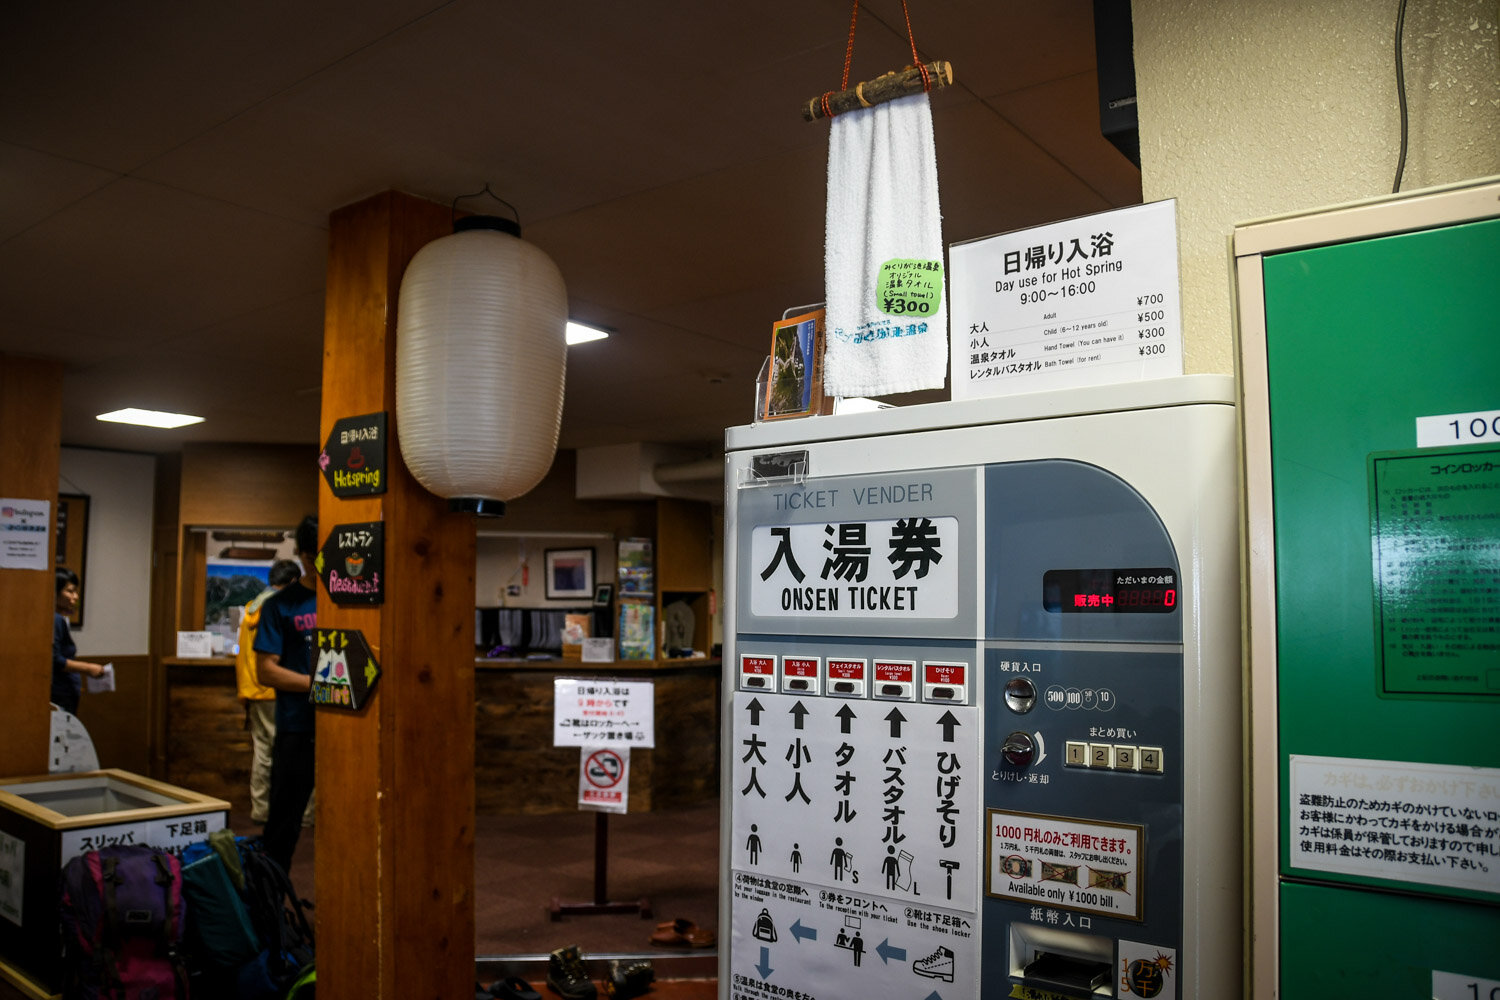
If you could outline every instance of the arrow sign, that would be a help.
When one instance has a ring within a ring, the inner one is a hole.
[[[794,716],[794,729],[799,730],[803,730],[805,717],[809,710],[799,699],[788,712]]]
[[[317,628],[315,632],[316,660],[310,682],[309,701],[317,706],[355,712],[366,702],[380,677],[380,667],[361,630],[354,630]]]
[[[922,1000],[944,1000],[939,993],[934,991]]]
[[[760,720],[760,714],[764,709],[758,699],[752,699],[746,707],[750,714],[750,725],[757,726]]]
[[[849,734],[851,730],[851,723],[857,716],[849,705],[845,704],[835,714],[841,721],[841,734]]]
[[[962,724],[950,711],[946,711],[942,717],[938,720],[938,725],[942,726],[944,730],[944,742],[954,742],[954,728]]]
[[[334,496],[345,497],[384,493],[385,487],[387,426],[386,413],[377,413],[341,418],[335,422],[319,457],[319,466]]]
[[[799,944],[804,939],[817,940],[818,934],[817,929],[803,927],[799,918],[791,925],[789,929],[793,937]]]
[[[315,569],[332,601],[340,605],[361,604],[373,605],[383,603],[383,521],[336,525],[315,558]]]
[[[899,711],[899,708],[894,708],[883,718],[890,723],[890,734],[891,738],[899,738],[901,734],[901,725],[906,719],[904,715]]]
[[[1032,733],[1036,740],[1037,750],[1037,755],[1032,764],[1039,764],[1046,759],[1045,743],[1040,730]]]
[[[769,964],[769,948],[764,945],[760,947],[760,958],[759,962],[755,967],[762,979],[767,979],[773,970]]]
[[[876,953],[881,957],[883,964],[888,964],[890,959],[894,959],[898,961],[904,961],[906,958],[906,950],[889,945],[888,939],[884,939],[876,948]]]

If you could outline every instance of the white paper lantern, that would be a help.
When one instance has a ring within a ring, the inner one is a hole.
[[[398,300],[396,359],[396,427],[403,461],[426,489],[449,499],[451,508],[489,514],[504,513],[504,502],[528,492],[546,475],[555,454],[562,412],[566,354],[567,293],[560,271],[545,253],[519,238],[519,226],[505,219],[471,215],[455,224],[455,233],[426,245],[414,256],[403,277]]]

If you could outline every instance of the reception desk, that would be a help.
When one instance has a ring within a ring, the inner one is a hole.
[[[552,747],[554,679],[612,677],[654,683],[655,748],[633,750],[630,762],[630,812],[670,809],[716,800],[718,793],[720,660],[706,659],[585,663],[574,660],[516,660],[478,659],[474,662],[476,702],[475,723],[476,811],[480,814],[542,814],[577,810],[580,750],[573,747]],[[167,664],[166,781],[230,801],[239,817],[247,816],[251,747],[243,710],[236,697],[233,660],[168,659]]]

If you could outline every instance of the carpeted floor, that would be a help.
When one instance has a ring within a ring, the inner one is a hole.
[[[718,884],[718,804],[712,803],[684,810],[609,816],[606,901],[649,901],[653,915],[644,919],[637,913],[568,915],[552,920],[552,903],[591,903],[595,896],[596,815],[576,812],[544,816],[479,816],[476,825],[476,953],[479,959],[478,978],[487,983],[509,974],[532,981],[545,997],[556,997],[544,988],[547,953],[562,946],[577,945],[595,979],[604,977],[609,959],[644,956],[653,960],[659,982],[651,995],[664,1000],[709,1000],[716,995],[715,949],[654,948],[648,940],[658,923],[684,917],[708,931],[716,931]],[[304,830],[290,873],[299,894],[314,900],[315,849],[313,830]],[[230,823],[241,835],[260,832],[237,810]],[[0,1000],[21,995],[0,981]]]
[[[606,902],[649,902],[652,914],[569,914],[553,920],[552,903],[593,903],[595,896],[596,814],[579,812],[539,816],[478,816],[476,823],[476,949],[483,981],[516,974],[540,986],[545,978],[547,952],[576,944],[595,976],[603,976],[609,959],[643,955],[654,960],[659,980],[682,980],[669,995],[685,1000],[715,995],[715,949],[655,948],[649,940],[658,923],[682,917],[709,931],[717,931],[719,805],[715,802],[683,810],[608,816]],[[313,899],[315,855],[313,830],[305,830],[290,872],[299,892]],[[231,818],[238,833],[259,832],[235,815]]]

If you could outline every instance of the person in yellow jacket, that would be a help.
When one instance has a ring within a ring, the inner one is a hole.
[[[253,645],[260,618],[261,606],[266,599],[302,575],[302,567],[294,560],[279,560],[269,570],[269,586],[244,606],[239,628],[236,667],[238,697],[246,707],[247,725],[251,735],[253,754],[250,780],[251,818],[253,823],[264,824],[268,816],[272,747],[275,737],[275,690],[258,683],[256,667],[256,656]]]

